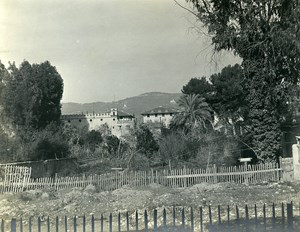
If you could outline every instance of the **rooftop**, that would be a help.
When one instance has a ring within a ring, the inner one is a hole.
[[[180,111],[177,109],[171,108],[167,108],[160,106],[162,107],[158,107],[145,112],[141,113],[141,115],[156,114],[166,113],[164,114],[172,113],[177,113]]]

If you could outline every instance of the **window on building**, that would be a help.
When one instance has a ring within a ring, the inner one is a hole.
[[[100,120],[101,121],[103,121],[102,117]]]
[[[92,119],[90,119],[90,122],[92,122]]]
[[[170,113],[170,116],[174,115],[172,114],[174,113]]]
[[[155,114],[155,118],[156,117],[159,115]]]
[[[81,119],[79,119],[79,122],[81,122]]]
[[[162,117],[166,116],[164,115],[166,114],[162,113]]]
[[[115,121],[115,118],[112,120]]]
[[[150,117],[149,113],[147,116],[148,117]]]
[[[69,123],[72,121],[68,120],[68,124]]]

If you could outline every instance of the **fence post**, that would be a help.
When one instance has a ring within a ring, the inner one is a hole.
[[[100,231],[103,232],[104,230],[104,224],[103,226],[104,221],[103,214],[101,214],[100,222],[101,220]]]
[[[32,232],[32,216],[30,216],[29,221],[29,232]]]
[[[47,220],[47,232],[50,232],[50,219],[48,215]]]
[[[284,204],[282,201],[281,208],[282,218],[281,222],[282,226],[282,230],[284,230],[285,226],[285,219],[284,208]]]
[[[110,213],[109,218],[109,231],[112,232],[112,213]]]
[[[209,222],[210,228],[212,225],[212,214],[211,207],[209,204]]]
[[[188,187],[187,186],[187,177],[184,177],[183,181],[184,179],[184,188]],[[186,168],[184,165],[183,174],[184,175],[186,175]]]
[[[254,209],[255,217],[254,221],[255,225],[255,230],[258,231],[258,217],[257,210],[257,206],[255,203]]]
[[[246,231],[249,232],[250,231],[249,224],[249,214],[248,207],[246,204],[245,209],[245,218],[246,216],[245,221]]]
[[[221,223],[221,209],[219,204],[218,207],[218,225],[220,231]]]
[[[86,218],[84,214],[83,216],[82,222],[83,228],[83,232],[87,231],[86,230]]]
[[[56,220],[56,232],[59,232],[59,217],[57,215]]]
[[[163,231],[166,232],[167,231],[166,224],[166,210],[164,207],[163,212]]]
[[[58,175],[59,174],[55,173],[54,182],[54,189],[56,192],[57,189],[57,185]]]
[[[280,164],[276,163],[276,167],[277,171],[276,170],[277,177],[276,175],[277,179],[277,182],[281,181],[280,180],[280,174],[279,165]]]
[[[191,226],[191,230],[189,231],[194,232],[194,220],[193,207],[191,207],[190,210],[190,214]]]
[[[152,167],[151,170],[151,182],[152,184],[155,183],[154,178],[154,173]]]
[[[4,232],[4,220],[2,218],[1,223],[1,232]]]
[[[73,219],[73,224],[74,232],[78,231],[77,230],[77,227],[76,216],[74,216]]]
[[[266,204],[264,204],[263,207],[263,216],[264,226],[264,230],[265,232],[267,227],[266,218]]]
[[[214,177],[214,183],[217,183],[217,168],[215,163],[213,166],[213,171],[214,175],[213,173]]]
[[[68,232],[67,217],[66,215],[64,219],[65,225],[65,232]]]
[[[12,219],[11,222],[11,232],[16,232],[16,219]]]
[[[148,216],[146,208],[144,212],[144,216],[145,230],[144,228],[145,232],[148,232]]]
[[[200,232],[203,232],[203,210],[202,205],[199,210],[200,222]]]
[[[273,203],[272,208],[272,229],[275,230],[276,220],[275,204],[276,203]]]
[[[95,222],[94,215],[92,215],[91,220],[91,229],[92,231],[90,232],[94,232],[95,230]]]
[[[138,211],[137,209],[135,214],[136,224],[136,232],[138,232],[139,228],[138,230],[139,227],[138,226]]]
[[[23,232],[23,222],[21,217],[20,220],[20,232]]]
[[[175,206],[173,206],[173,211],[172,215],[173,219],[173,229],[175,232],[176,224],[176,213]]]
[[[279,169],[280,167],[279,174],[279,180],[283,178],[283,167],[282,158],[280,155],[279,160]]]
[[[293,231],[293,203],[291,202],[292,203],[287,203],[287,219],[288,227],[288,231]]]
[[[228,204],[227,209],[227,231],[230,231],[230,207]]]
[[[129,227],[129,213],[127,210],[126,215],[126,224],[127,232],[129,232],[130,228]]]
[[[236,225],[237,229],[236,227],[237,230],[235,231],[240,231],[240,225],[239,210],[237,204],[236,206]]]
[[[153,231],[156,232],[158,231],[157,228],[158,230],[157,225],[157,209],[155,209],[154,212],[154,226]]]
[[[118,216],[118,232],[121,232],[121,214],[119,211]]]
[[[185,210],[186,209],[182,208],[182,232],[185,232]]]
[[[38,217],[38,232],[41,232],[41,217]]]

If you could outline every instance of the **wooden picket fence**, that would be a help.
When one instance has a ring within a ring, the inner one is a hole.
[[[299,231],[300,227],[299,212],[299,208],[292,203],[286,203],[268,205],[240,206],[224,206],[186,207],[175,207],[159,209],[130,212],[118,212],[114,213],[93,215],[86,217],[85,215],[69,217],[68,216],[52,218],[47,217],[29,218],[28,222],[20,218],[14,218],[8,221],[1,220],[1,232],[8,231],[14,232],[19,231],[21,232],[26,231],[57,231],[89,231],[93,232],[98,231],[102,232],[107,231],[111,232],[116,231],[146,231],[144,232],[153,231],[188,231],[192,232],[197,231],[244,231],[248,232],[253,231]]]
[[[281,177],[281,168],[278,167],[278,164],[269,163],[250,166],[221,167],[217,168],[216,166],[206,169],[189,169],[185,168],[176,170],[151,171],[137,171],[133,172],[121,171],[116,171],[100,175],[64,177],[53,177],[31,179],[27,185],[27,189],[53,189],[57,190],[76,187],[83,188],[90,184],[96,186],[99,191],[112,191],[126,185],[133,187],[140,187],[149,185],[155,183],[171,187],[187,187],[204,182],[209,183],[229,182],[242,183],[259,183],[271,181],[279,181]]]
[[[4,165],[0,166],[0,193],[7,192],[20,192],[28,188],[28,185],[30,181],[31,173],[31,168],[19,166],[11,165]]]
[[[252,184],[273,181],[279,181],[282,176],[282,169],[275,163],[265,163],[267,164],[249,165],[245,166],[245,165],[230,167],[218,167],[214,166],[206,169],[190,169],[186,168],[174,170],[168,170],[156,171],[152,170],[148,171],[114,171],[106,174],[86,176],[61,177],[55,176],[56,177],[36,178],[37,179],[29,178],[31,169],[25,168],[23,167],[11,166],[6,169],[4,181],[0,182],[1,192],[16,192],[33,189],[52,189],[57,190],[76,187],[84,188],[90,184],[96,186],[99,191],[109,191],[117,189],[125,185],[133,187],[140,187],[149,185],[155,183],[162,185],[176,188],[187,187],[205,182],[210,183],[228,182]]]

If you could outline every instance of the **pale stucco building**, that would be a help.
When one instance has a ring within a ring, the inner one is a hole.
[[[152,109],[141,114],[143,117],[143,123],[156,123],[166,126],[164,127],[169,127],[169,126],[174,115],[178,113],[179,111],[176,109],[162,107],[158,107],[153,109]]]
[[[128,134],[130,130],[134,125],[135,119],[134,115],[129,114],[119,110],[116,108],[114,108],[109,111],[111,112],[103,113],[96,113],[76,114],[72,114],[62,115],[62,120],[65,122],[75,126],[79,128],[85,128],[90,131],[99,129],[101,125],[107,124],[112,134],[118,137]]]

